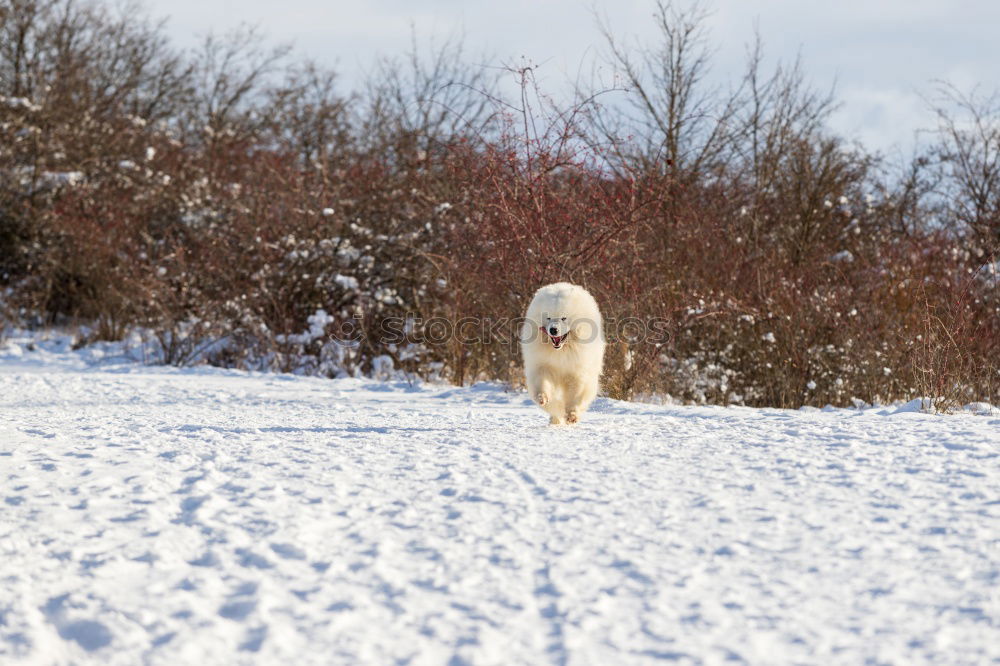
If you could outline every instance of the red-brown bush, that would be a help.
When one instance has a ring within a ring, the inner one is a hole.
[[[917,159],[897,184],[880,161],[823,130],[828,101],[807,91],[797,68],[762,78],[758,53],[752,55],[743,92],[716,101],[689,87],[668,87],[653,105],[637,105],[639,136],[621,138],[614,105],[598,106],[600,94],[560,109],[534,88],[532,68],[516,70],[522,92],[516,106],[496,101],[481,73],[438,51],[426,70],[415,56],[405,77],[386,63],[366,96],[337,96],[332,75],[311,67],[281,68],[282,51],[260,52],[244,35],[211,43],[190,63],[169,49],[155,28],[66,0],[5,5],[7,45],[22,32],[39,48],[0,69],[0,265],[7,315],[24,323],[85,323],[94,338],[116,339],[141,330],[162,362],[215,364],[327,375],[403,372],[462,383],[485,379],[520,382],[516,322],[537,286],[560,279],[582,284],[598,297],[611,337],[603,385],[612,397],[667,396],[684,401],[787,407],[932,397],[950,405],[973,400],[1000,401],[996,358],[1000,319],[992,222],[996,192],[976,204],[977,217],[948,224],[971,190],[967,178],[937,197],[933,183],[959,178],[953,157],[994,136],[989,113],[976,116],[977,135],[945,122],[943,159]],[[670,26],[671,6],[660,4],[669,48],[682,50],[650,80],[668,83],[701,61]],[[634,91],[650,84],[642,70],[656,60],[629,61],[621,49],[614,52]],[[697,123],[656,121],[671,108],[670,98],[706,112]],[[98,69],[126,72],[113,86],[97,87]],[[80,53],[58,39],[79,30]],[[98,50],[111,39],[129,48]]]

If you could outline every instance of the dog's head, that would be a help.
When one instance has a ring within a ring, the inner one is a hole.
[[[603,350],[602,324],[600,312],[593,298],[583,289],[567,283],[557,283],[540,288],[535,294],[527,310],[521,330],[521,342],[524,349],[547,350],[551,353],[566,349],[561,355],[599,347]]]
[[[571,326],[567,316],[557,315],[551,315],[547,313],[542,317],[541,325],[539,328],[542,334],[544,342],[552,345],[553,349],[558,350],[563,348],[572,332]]]

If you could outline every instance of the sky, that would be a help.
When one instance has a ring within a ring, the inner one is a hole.
[[[748,42],[756,26],[762,37],[769,64],[801,58],[808,81],[819,90],[833,89],[840,106],[831,120],[832,128],[843,136],[889,155],[907,156],[913,149],[918,133],[935,125],[928,105],[937,81],[948,81],[963,89],[1000,90],[997,29],[1000,24],[1000,4],[994,0],[716,0],[701,3],[709,12],[707,27],[713,54],[711,78],[723,87],[740,76]],[[345,92],[359,84],[379,56],[401,56],[410,48],[412,33],[424,45],[460,35],[469,61],[487,67],[527,61],[538,65],[542,85],[554,90],[591,69],[590,63],[606,49],[596,16],[605,20],[615,35],[641,43],[655,44],[654,0],[489,0],[169,0],[151,0],[146,5],[154,16],[167,18],[167,30],[180,46],[193,46],[208,32],[224,33],[242,24],[256,25],[274,43],[293,43],[297,55],[330,66],[339,73]]]

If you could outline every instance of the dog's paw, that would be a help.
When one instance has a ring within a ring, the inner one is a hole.
[[[549,401],[548,395],[543,392],[539,393],[535,396],[536,403],[540,406],[545,406]]]
[[[566,415],[566,422],[570,424],[576,424],[579,420],[579,416],[578,412],[574,410],[569,410]]]
[[[563,425],[563,421],[560,417],[553,415],[550,418],[550,425]]]

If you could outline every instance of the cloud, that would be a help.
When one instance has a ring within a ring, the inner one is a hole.
[[[835,115],[836,126],[881,150],[907,139],[925,120],[917,91],[929,92],[934,79],[948,79],[965,88],[979,81],[995,84],[995,26],[1000,24],[1000,2],[964,0],[948,4],[930,0],[842,0],[836,3],[803,3],[798,0],[718,0],[709,6],[709,46],[715,48],[713,78],[720,84],[740,77],[747,43],[751,41],[755,24],[759,26],[769,63],[793,60],[801,54],[804,72],[818,89],[828,90],[836,80],[838,96],[845,106]],[[541,66],[542,82],[557,89],[604,46],[594,13],[605,16],[615,34],[635,36],[646,43],[656,39],[652,0],[619,0],[613,3],[594,0],[513,0],[503,3],[470,3],[457,0],[282,0],[243,0],[238,13],[227,11],[229,3],[177,0],[170,4],[169,29],[182,44],[194,45],[194,34],[225,30],[243,22],[260,25],[277,42],[295,41],[299,54],[336,67],[346,88],[358,85],[378,55],[403,55],[410,47],[412,29],[422,43],[463,34],[469,59],[493,65],[518,63],[522,56]]]

